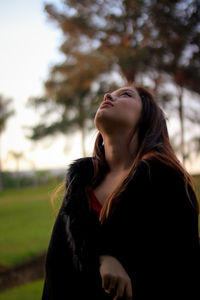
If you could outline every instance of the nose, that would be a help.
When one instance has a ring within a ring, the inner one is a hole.
[[[108,100],[112,101],[113,99],[110,93],[106,93],[104,96],[104,101]]]

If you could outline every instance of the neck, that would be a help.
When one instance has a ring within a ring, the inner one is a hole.
[[[134,135],[128,148],[128,145],[127,147],[128,136],[124,134],[123,135],[119,135],[119,133],[115,135],[103,135],[105,153],[105,157],[109,167],[111,173],[121,172],[125,172],[129,170],[137,153],[138,148],[137,135]]]

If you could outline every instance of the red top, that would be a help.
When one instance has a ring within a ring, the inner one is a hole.
[[[89,202],[90,200],[91,208],[98,213],[98,217],[102,208],[102,206],[99,201],[95,195],[93,191],[91,191],[88,197]]]

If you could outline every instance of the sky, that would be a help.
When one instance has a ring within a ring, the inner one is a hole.
[[[59,168],[65,167],[72,160],[81,156],[80,142],[80,134],[78,133],[73,136],[67,138],[63,136],[47,138],[45,140],[35,143],[25,138],[23,126],[30,126],[35,124],[39,117],[33,110],[24,106],[30,96],[40,96],[43,91],[43,83],[48,77],[48,73],[51,66],[55,63],[63,60],[63,55],[58,51],[61,41],[61,34],[58,28],[53,24],[47,20],[47,16],[44,11],[44,1],[34,0],[7,0],[5,1],[0,1],[0,38],[1,42],[0,53],[0,92],[4,97],[13,99],[13,104],[16,114],[8,120],[6,128],[1,139],[1,148],[4,170],[15,170],[16,164],[8,153],[11,150],[23,152],[25,157],[20,163],[20,170],[32,169]],[[58,3],[61,1],[48,1],[52,3]],[[88,141],[94,143],[94,136],[93,138]],[[62,150],[67,148],[68,152]]]
[[[24,126],[34,126],[39,119],[39,116],[37,112],[25,106],[29,97],[41,96],[43,92],[43,83],[48,77],[50,67],[56,63],[62,61],[64,57],[58,50],[62,40],[61,32],[54,23],[49,22],[43,8],[45,2],[37,0],[8,0],[4,1],[0,1],[0,39],[1,43],[0,52],[0,92],[4,97],[13,99],[13,104],[16,114],[8,120],[7,125],[0,142],[1,154],[3,161],[3,170],[16,170],[16,163],[9,154],[9,150],[19,151],[24,153],[24,158],[20,163],[20,170],[41,169],[64,168],[73,160],[82,156],[80,143],[81,139],[80,133],[69,136],[62,135],[46,138],[36,143],[25,138],[25,133]],[[92,152],[97,132],[96,129],[86,138],[86,149],[89,156]],[[200,162],[195,159],[192,164],[187,165],[188,170],[194,173],[200,172]],[[169,121],[168,126],[169,132],[177,130],[177,122],[170,123]],[[62,0],[50,0],[47,2],[60,4]]]

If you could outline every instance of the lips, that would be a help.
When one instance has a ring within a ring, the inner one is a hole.
[[[102,107],[105,105],[115,106],[109,101],[107,100],[103,102],[101,106]]]

